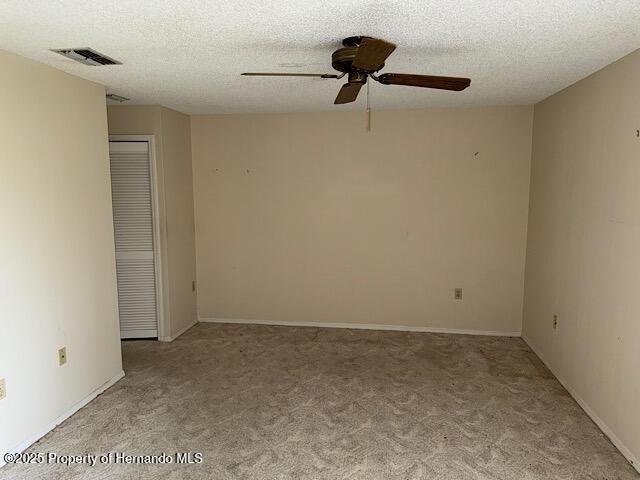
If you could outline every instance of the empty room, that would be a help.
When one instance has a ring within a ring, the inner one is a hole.
[[[231,480],[640,480],[640,5],[637,1],[359,0],[138,1],[4,0],[0,10],[0,480],[156,479]]]

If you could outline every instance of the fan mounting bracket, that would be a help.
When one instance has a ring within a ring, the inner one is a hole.
[[[351,83],[355,83],[366,84],[368,76],[366,73],[357,71],[351,71],[348,75],[348,82]]]
[[[371,38],[373,37],[363,36],[352,36],[344,39],[343,39],[342,43],[344,47],[359,47],[363,39]]]

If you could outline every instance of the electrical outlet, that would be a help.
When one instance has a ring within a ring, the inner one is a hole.
[[[454,299],[457,300],[462,300],[462,288],[455,288],[454,291]]]
[[[63,347],[58,350],[59,358],[59,365],[61,366],[65,364],[66,364],[67,360],[66,347]]]
[[[555,314],[553,316],[553,328],[556,329],[558,324],[558,316],[559,315]]]
[[[0,380],[0,400],[4,399],[6,396],[6,386],[5,379],[3,378],[1,379]]]

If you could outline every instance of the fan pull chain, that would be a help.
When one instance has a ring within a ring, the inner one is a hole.
[[[371,131],[371,122],[370,101],[370,83],[371,82],[367,81],[366,102],[366,131],[369,132]]]

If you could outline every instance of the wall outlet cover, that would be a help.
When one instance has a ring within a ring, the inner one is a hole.
[[[66,347],[63,347],[58,350],[59,358],[59,365],[61,366],[67,363],[67,358]]]

